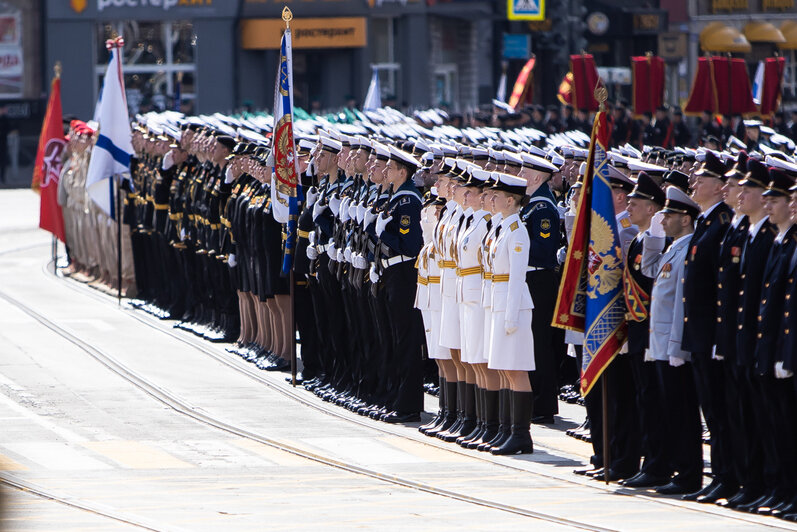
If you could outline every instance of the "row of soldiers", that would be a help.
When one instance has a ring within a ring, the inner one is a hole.
[[[416,422],[423,407],[424,352],[438,367],[440,410],[422,432],[469,447],[504,454],[532,451],[528,422],[553,423],[558,385],[578,379],[564,343],[579,355],[581,339],[551,326],[567,234],[571,231],[587,154],[588,137],[575,133],[548,135],[532,129],[416,128],[406,121],[393,126],[312,124],[296,128],[300,208],[292,287],[282,269],[286,197],[273,179],[264,123],[222,116],[178,118],[155,115],[142,117],[134,135],[138,161],[131,174],[125,215],[131,226],[137,283],[147,305],[212,339],[238,338],[232,349],[265,369],[287,369],[292,338],[289,294],[292,288],[305,385],[324,399],[387,422]],[[628,344],[607,370],[612,463],[603,464],[599,386],[585,398],[592,431],[594,476],[609,466],[609,477],[635,487],[784,516],[793,514],[793,398],[790,291],[794,274],[792,217],[787,205],[797,166],[790,155],[770,148],[767,153],[680,148],[623,146],[610,150],[610,171],[617,225],[626,263],[624,279],[630,333]],[[523,269],[495,273],[500,229],[518,239],[509,249],[522,257]],[[713,482],[702,489],[701,411],[711,433]],[[497,322],[495,302],[505,281],[513,286],[515,318]]]

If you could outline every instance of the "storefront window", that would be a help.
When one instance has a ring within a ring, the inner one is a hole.
[[[98,93],[110,55],[105,46],[106,40],[120,35],[124,38],[123,67],[128,106],[131,115],[150,111],[177,110],[192,114],[196,95],[195,74],[195,58],[196,38],[191,21],[160,22],[126,21],[111,23],[103,23],[98,26],[97,36],[98,64],[96,68]]]
[[[0,2],[0,98],[18,98],[23,96],[23,58],[21,33],[22,29],[20,10],[4,3]]]
[[[389,104],[388,100],[397,98],[397,80],[400,69],[400,65],[395,60],[395,42],[396,22],[395,18],[384,18],[376,17],[371,19],[371,29],[373,53],[373,62],[372,67],[378,71],[381,96],[383,104]]]

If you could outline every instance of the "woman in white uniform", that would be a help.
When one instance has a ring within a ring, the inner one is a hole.
[[[519,211],[526,200],[526,180],[504,174],[498,174],[493,189],[495,193],[492,200],[495,211],[501,213],[503,218],[490,247],[489,256],[492,272],[492,286],[491,301],[492,305],[488,364],[489,368],[501,372],[502,388],[509,388],[511,428],[509,435],[498,445],[493,444],[490,449],[491,454],[499,455],[533,453],[533,445],[529,429],[533,404],[532,393],[528,372],[535,369],[531,323],[533,303],[525,279],[530,242],[519,216]]]

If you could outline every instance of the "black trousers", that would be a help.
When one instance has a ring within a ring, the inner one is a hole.
[[[325,254],[318,258],[317,278],[323,295],[323,314],[321,318],[325,323],[323,341],[326,345],[329,355],[326,374],[337,386],[346,385],[343,381],[345,374],[344,370],[345,364],[346,335],[347,335],[340,285],[336,276],[329,271],[328,264],[328,259]]]
[[[779,485],[786,492],[797,495],[797,397],[795,393],[794,376],[787,379],[775,379],[774,388],[776,400],[769,411],[769,417],[777,435],[775,442],[779,464]]]
[[[757,430],[753,396],[755,392],[751,368],[739,365],[733,361],[727,361],[725,365],[726,384],[725,388],[726,396],[726,414],[731,445],[733,470],[740,484],[753,493],[763,492],[763,449],[760,435]]]
[[[319,356],[319,341],[317,329],[314,322],[315,318],[311,293],[306,280],[296,281],[294,288],[294,318],[301,342],[301,357],[303,365],[303,378],[311,379],[321,374],[321,362]]]
[[[558,274],[553,270],[539,270],[526,273],[526,280],[534,305],[534,310],[532,314],[532,330],[534,342],[535,370],[529,373],[534,397],[534,409],[533,416],[552,416],[558,413],[558,387],[559,383],[558,372],[563,345],[563,334],[559,334],[559,330],[555,331],[551,324],[559,286]]]
[[[732,466],[733,456],[727,419],[725,412],[725,377],[724,362],[712,359],[711,353],[692,353],[692,368],[699,401],[704,418],[710,432],[711,444],[711,467],[714,478],[722,483],[731,485],[739,483]]]
[[[778,454],[782,449],[778,442],[781,436],[777,431],[780,423],[773,412],[778,404],[779,387],[774,376],[770,374],[764,375],[754,374],[753,381],[752,406],[756,423],[755,427],[756,435],[763,447],[762,477],[765,490],[770,490],[781,486],[781,476],[780,465],[783,458]]]
[[[660,477],[670,477],[673,472],[667,459],[666,436],[666,425],[663,421],[666,417],[666,405],[663,392],[659,385],[659,380],[655,362],[644,362],[644,353],[628,353],[632,376],[636,391],[636,404],[638,412],[640,443],[641,452],[644,457],[641,472]]]
[[[368,283],[367,288],[369,297],[368,301],[374,325],[374,346],[369,357],[372,368],[373,381],[370,387],[371,400],[374,404],[385,405],[389,404],[391,389],[391,377],[388,373],[388,365],[393,356],[395,346],[388,307],[387,291],[384,284],[380,282],[375,285]]]
[[[641,455],[641,437],[636,397],[636,388],[634,384],[631,355],[627,354],[618,354],[605,371],[609,379],[602,384],[607,385],[607,402],[609,410],[609,435],[611,448],[610,463],[611,470],[629,479],[639,471]]]
[[[590,391],[584,398],[584,403],[590,424],[590,436],[593,453],[589,461],[594,467],[599,468],[604,466],[603,446],[602,387],[602,379],[597,380]],[[583,359],[583,346],[574,346],[576,350],[577,367],[581,368]]]
[[[424,337],[421,313],[414,306],[417,278],[417,271],[412,261],[408,261],[390,267],[383,272],[381,280],[386,297],[387,309],[394,346],[391,358],[388,362],[388,374],[391,380],[391,388],[394,392],[390,406],[397,412],[406,413],[422,412],[423,408],[423,374],[422,345]]]
[[[683,485],[698,485],[702,482],[703,466],[702,441],[702,426],[700,418],[700,409],[691,364],[687,363],[679,367],[670,366],[668,361],[655,361],[656,368],[666,407],[666,447],[669,451],[668,458],[671,470],[677,473],[677,481]]]

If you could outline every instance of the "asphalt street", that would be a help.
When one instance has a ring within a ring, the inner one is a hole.
[[[797,531],[791,523],[699,505],[584,479],[571,473],[590,456],[589,445],[565,436],[563,430],[582,422],[583,408],[562,404],[563,417],[554,427],[532,427],[536,453],[520,457],[491,457],[424,437],[412,426],[389,426],[324,403],[301,388],[292,389],[281,374],[266,374],[214,345],[131,308],[98,291],[54,274],[50,258],[50,235],[38,229],[38,196],[27,190],[0,190],[0,511],[0,530],[272,530],[431,529],[494,530],[521,527],[533,530],[758,530],[768,526]],[[432,411],[437,400],[428,397],[427,410]]]

